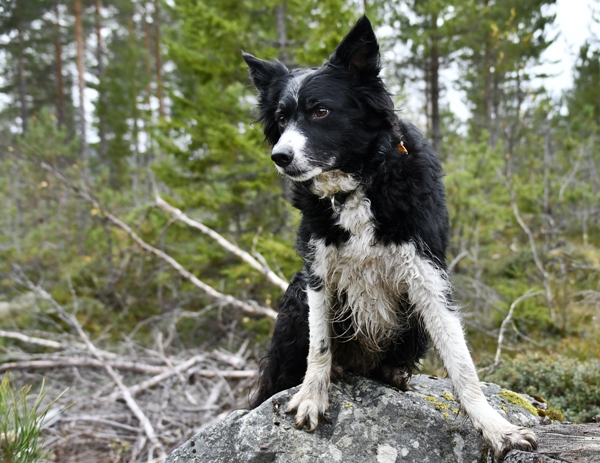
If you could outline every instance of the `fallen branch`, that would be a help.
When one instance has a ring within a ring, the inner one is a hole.
[[[46,339],[28,336],[21,333],[0,330],[0,337],[15,339],[27,343],[55,349],[68,349],[73,348],[82,349],[86,349],[85,345],[81,343],[63,343]],[[116,354],[102,350],[99,350],[105,358],[117,358]]]
[[[155,193],[156,202],[157,206],[170,214],[174,218],[200,231],[214,240],[226,250],[235,255],[265,276],[267,280],[277,286],[285,292],[289,284],[272,271],[265,262],[261,263],[251,255],[229,241],[218,233],[202,223],[189,217],[180,210],[174,207],[162,199],[158,193]]]
[[[155,430],[149,420],[133,398],[127,387],[123,383],[121,378],[102,356],[100,352],[89,339],[89,338],[75,317],[69,313],[47,292],[42,288],[34,284],[21,272],[20,272],[25,284],[40,297],[48,302],[56,309],[60,316],[74,328],[91,353],[96,357],[98,361],[102,362],[105,369],[122,392],[124,400],[139,421],[147,437],[159,453],[159,459],[166,458],[166,453],[156,434]]]
[[[205,355],[196,355],[188,360],[172,368],[169,368],[157,375],[143,382],[129,388],[130,392],[134,396],[146,389],[153,387],[172,375],[180,374],[200,362],[205,360]],[[121,392],[116,392],[107,397],[110,400],[115,400],[122,396]]]
[[[0,337],[9,338],[19,340],[26,343],[40,345],[46,347],[57,349],[64,348],[63,344],[55,341],[32,337],[27,336],[20,333],[4,331],[5,330],[0,330]]]
[[[97,368],[104,368],[106,364],[115,369],[130,371],[139,373],[154,374],[164,373],[166,368],[157,366],[145,365],[135,362],[107,360],[97,360],[89,358],[66,357],[62,357],[54,360],[36,360],[5,363],[0,365],[0,373],[13,370],[31,370],[80,367]]]
[[[142,240],[130,227],[105,209],[101,204],[86,191],[78,187],[68,180],[64,175],[49,164],[40,160],[40,166],[45,170],[51,173],[58,179],[82,198],[94,206],[112,224],[125,231],[136,244],[143,249],[169,264],[173,268],[183,277],[189,281],[195,286],[205,292],[207,295],[220,303],[230,305],[238,308],[249,314],[267,316],[273,319],[277,318],[277,312],[270,308],[260,306],[239,300],[230,295],[223,294],[213,288],[200,280],[185,268],[172,257]]]

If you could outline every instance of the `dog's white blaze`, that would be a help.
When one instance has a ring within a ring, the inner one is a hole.
[[[305,72],[299,73],[292,78],[288,84],[286,88],[286,92],[289,92],[296,102],[298,101],[299,90],[303,82],[307,77],[316,72],[315,70],[305,70]]]
[[[303,133],[299,131],[297,127],[293,125],[289,125],[291,126],[287,127],[272,150],[273,153],[286,149],[291,149],[291,150],[295,157],[299,155],[303,154],[306,143],[306,137]]]
[[[293,155],[293,160],[291,166],[297,171],[303,172],[303,174],[296,176],[290,176],[290,178],[296,181],[306,181],[322,172],[322,168],[313,166],[305,150],[307,138],[295,125],[290,125],[283,133],[277,143],[272,150],[273,154],[280,151],[290,150]],[[276,165],[277,171],[287,176],[286,169]]]

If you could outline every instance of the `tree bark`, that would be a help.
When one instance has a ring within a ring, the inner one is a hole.
[[[55,56],[56,62],[57,98],[56,102],[57,118],[59,126],[65,125],[65,111],[64,88],[63,71],[62,48],[62,43],[60,19],[60,12],[59,5],[56,5],[55,10],[55,15],[56,19],[55,26]]]
[[[285,18],[286,12],[286,1],[279,5],[275,7],[276,27],[277,33],[277,37],[279,52],[279,60],[287,66],[290,66],[289,57],[287,50],[287,31]]]
[[[102,19],[101,14],[102,4],[102,0],[95,0],[95,21],[97,45],[96,49],[97,71],[97,75],[99,83],[99,102],[104,105],[106,98],[105,91],[102,85],[102,80],[104,72],[104,58],[102,32]],[[99,153],[101,158],[105,160],[108,149],[106,134],[106,124],[104,112],[100,110],[99,115],[99,132],[100,146]]]
[[[77,53],[76,60],[78,75],[79,105],[80,141],[80,154],[84,167],[84,175],[89,181],[89,163],[86,135],[86,123],[84,103],[84,97],[85,85],[84,74],[85,70],[84,63],[84,44],[82,18],[82,9],[80,0],[74,0],[75,32],[77,48]]]
[[[27,100],[27,92],[25,71],[24,58],[24,40],[23,38],[22,25],[17,26],[19,48],[18,57],[18,72],[21,113],[22,125],[22,132],[25,133],[28,129],[28,122],[29,116]]]
[[[157,96],[159,108],[159,116],[164,118],[165,114],[163,93],[162,70],[162,65],[160,51],[160,17],[159,4],[158,0],[154,0],[154,19],[153,17],[155,28],[154,41],[155,63],[156,74]]]

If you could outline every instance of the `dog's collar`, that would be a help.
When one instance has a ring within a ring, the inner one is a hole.
[[[333,212],[338,215],[340,214],[346,201],[353,192],[338,192],[330,197],[331,201],[331,207]]]

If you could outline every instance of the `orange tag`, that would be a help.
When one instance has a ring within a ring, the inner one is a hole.
[[[408,152],[403,143],[403,141],[400,141],[400,142],[397,146],[398,151],[406,155],[408,154]]]

